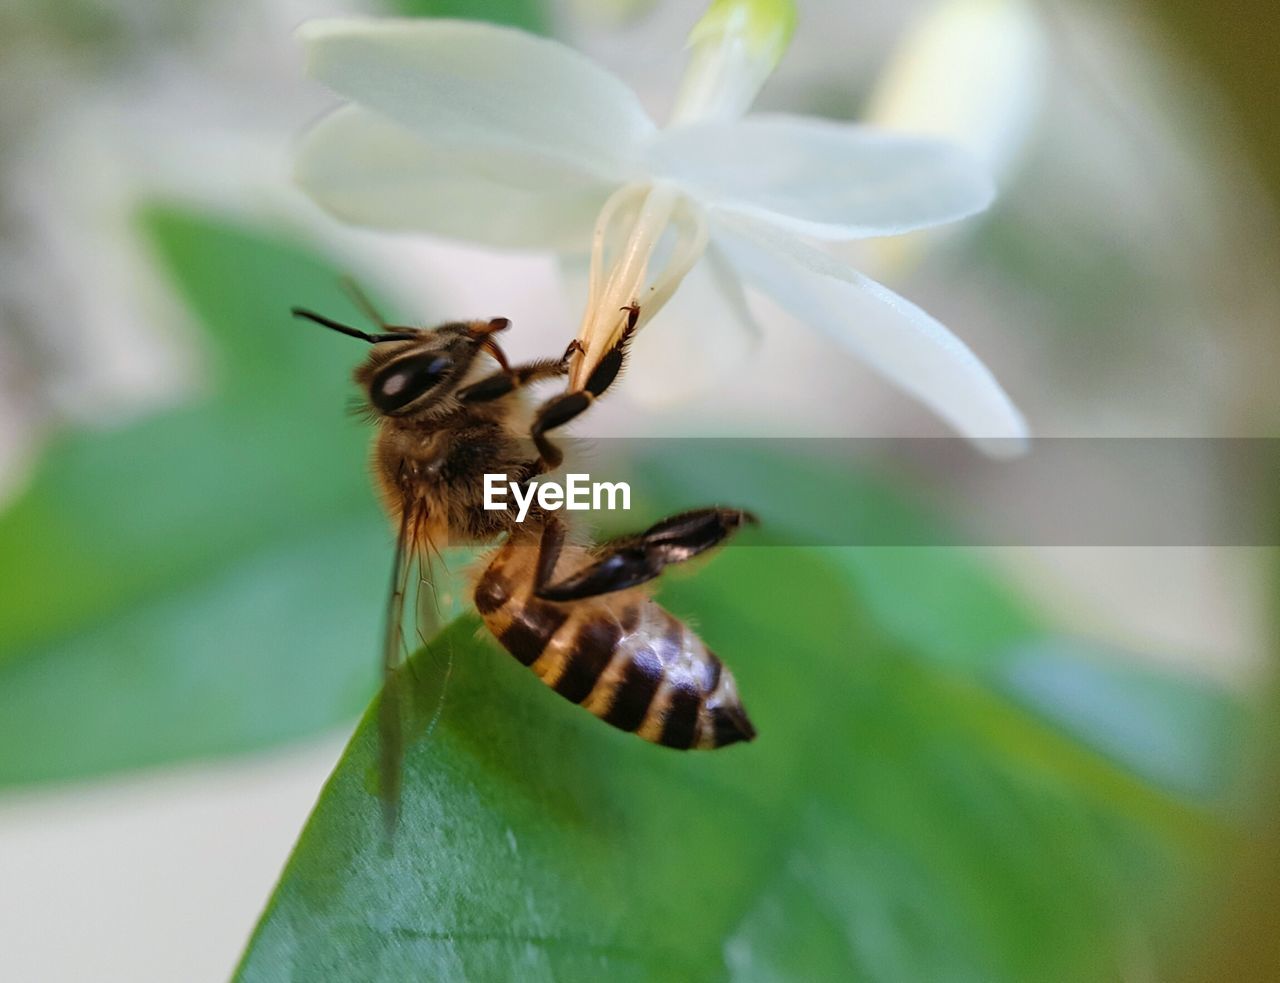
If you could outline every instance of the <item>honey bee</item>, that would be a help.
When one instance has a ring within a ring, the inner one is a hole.
[[[526,433],[515,422],[528,414],[527,388],[538,382],[565,378],[576,342],[561,357],[512,366],[493,336],[509,327],[508,319],[446,323],[428,330],[386,325],[364,298],[356,297],[382,331],[372,335],[299,307],[292,314],[371,344],[372,350],[354,372],[364,409],[376,424],[371,470],[385,509],[398,529],[383,648],[384,687],[379,715],[381,794],[389,827],[395,827],[402,740],[397,666],[402,659],[404,606],[411,570],[443,545],[498,545],[474,583],[473,602],[487,627],[505,649],[558,693],[612,725],[655,743],[678,749],[711,749],[754,738],[755,731],[741,703],[733,675],[692,630],[650,598],[651,583],[665,568],[709,551],[755,517],[740,509],[713,507],[676,514],[637,534],[591,547],[568,544],[565,524],[552,512],[536,507],[519,523],[512,511],[484,508],[484,475],[500,474],[525,484],[561,465],[564,453],[547,435],[585,411],[610,388],[622,368],[639,309],[630,306],[625,334],[590,373],[583,389],[560,392],[536,407]]]

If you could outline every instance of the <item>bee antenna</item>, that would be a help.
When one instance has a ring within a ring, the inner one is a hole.
[[[372,335],[304,308],[294,307],[290,310],[293,316],[314,322],[342,334],[374,344],[384,342],[400,340],[411,340],[416,336],[406,333],[392,333]]]

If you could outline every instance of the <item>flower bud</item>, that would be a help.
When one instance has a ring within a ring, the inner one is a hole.
[[[670,122],[674,125],[695,122],[732,120],[744,114],[784,53],[794,31],[797,10],[791,0],[715,0],[693,28],[688,39],[691,57]]]

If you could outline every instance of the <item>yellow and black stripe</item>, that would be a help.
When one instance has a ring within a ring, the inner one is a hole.
[[[621,730],[632,732],[649,741],[678,749],[711,749],[754,738],[755,732],[739,700],[733,676],[693,631],[637,589],[572,602],[555,603],[533,598],[533,551],[506,546],[500,551],[475,585],[474,602],[488,627],[507,650],[561,695]]]

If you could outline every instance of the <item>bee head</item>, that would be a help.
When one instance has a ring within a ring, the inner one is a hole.
[[[395,417],[422,414],[440,406],[457,390],[470,371],[479,352],[497,348],[489,336],[508,327],[510,322],[505,318],[480,321],[447,323],[431,329],[397,329],[389,333],[371,335],[307,311],[295,308],[293,314],[372,344],[372,351],[354,373],[355,380],[365,393],[371,408],[381,415]]]

